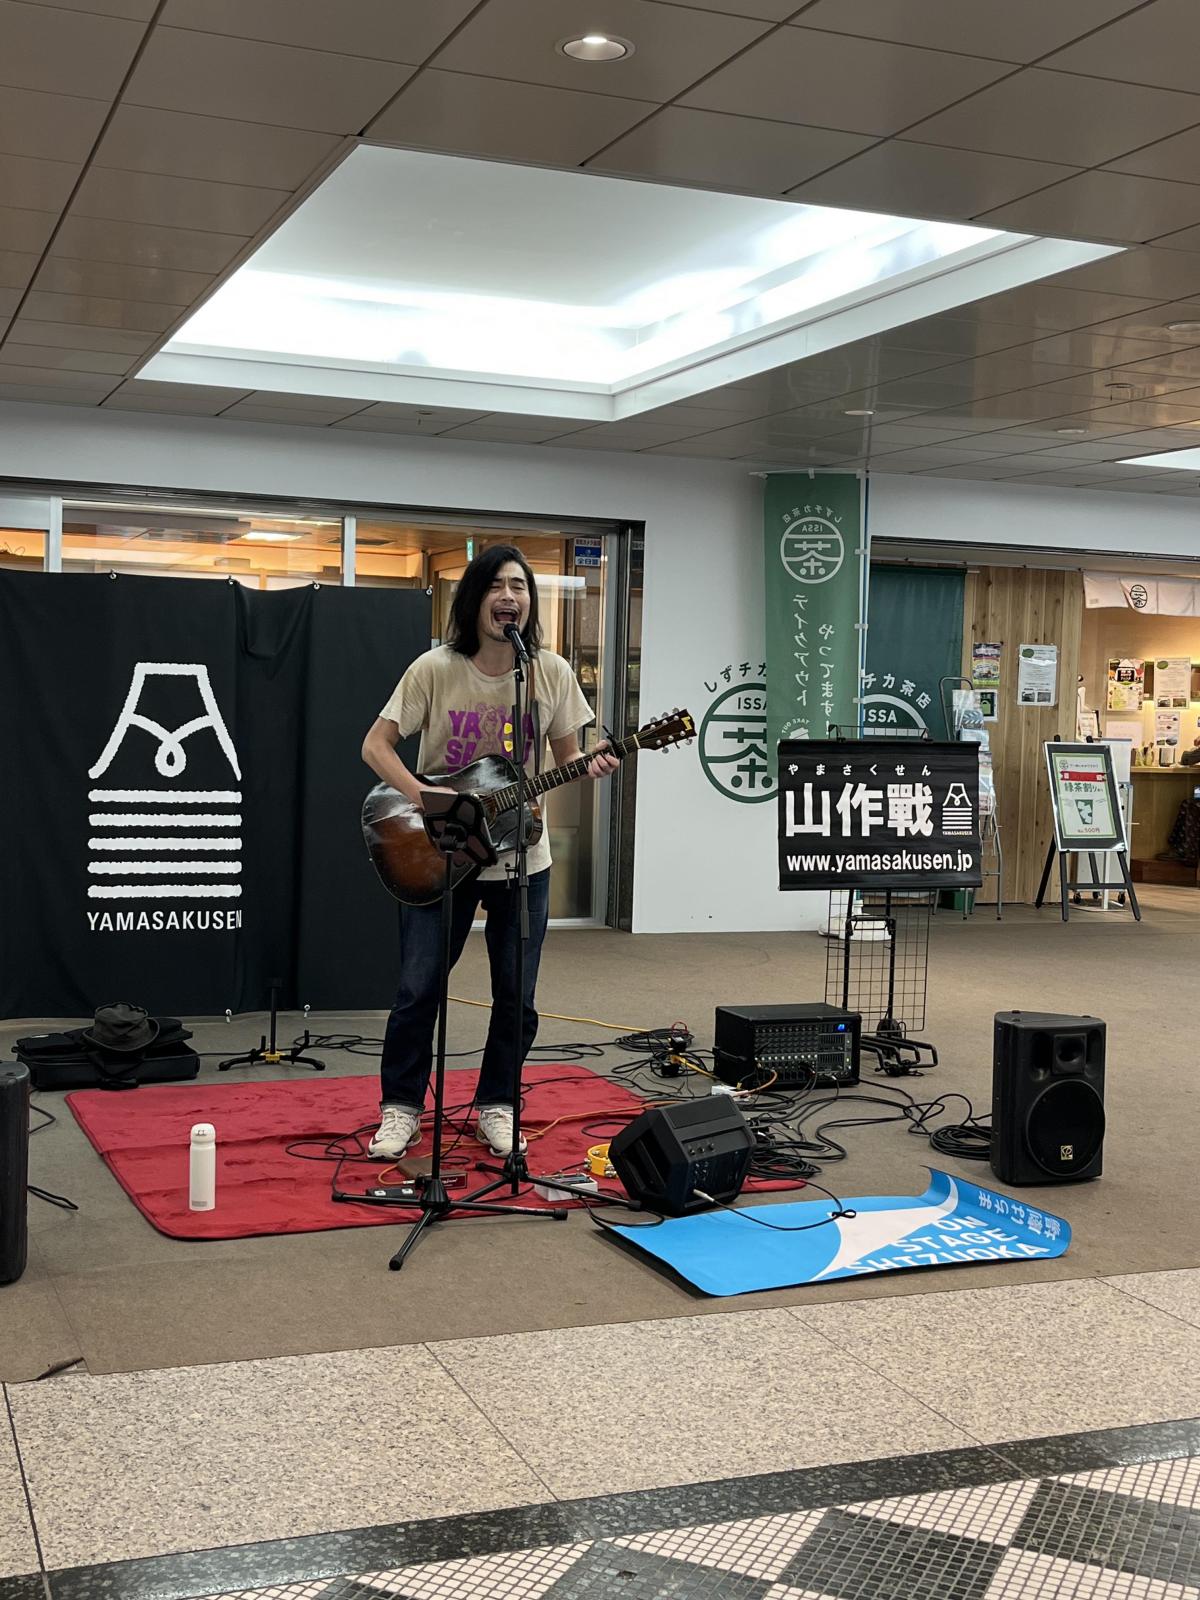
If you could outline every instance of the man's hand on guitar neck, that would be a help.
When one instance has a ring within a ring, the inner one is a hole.
[[[586,770],[587,777],[597,779],[606,776],[617,770],[620,764],[619,760],[607,747],[603,746],[598,748]]]

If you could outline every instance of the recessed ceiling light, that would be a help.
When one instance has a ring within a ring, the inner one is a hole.
[[[1200,332],[1200,320],[1171,321],[1165,325],[1166,331],[1174,333],[1191,333]]]
[[[633,53],[634,47],[629,41],[601,33],[591,33],[567,40],[559,44],[560,51],[572,59],[587,62],[609,62],[625,58]]]
[[[1054,430],[1056,434],[1064,436],[1085,436],[1088,432],[1087,427],[1062,427]]]
[[[245,533],[237,536],[238,541],[259,542],[286,542],[299,539],[303,536],[298,532],[283,531],[262,529],[250,529]]]
[[[1106,386],[1110,391],[1119,392],[1133,392],[1135,385],[1129,382],[1110,381]]]
[[[845,416],[856,417],[871,417],[875,415],[874,409],[849,409],[844,412]]]

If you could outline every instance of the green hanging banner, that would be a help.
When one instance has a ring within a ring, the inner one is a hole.
[[[826,738],[832,725],[847,737],[857,737],[863,576],[865,558],[859,478],[853,474],[801,474],[768,475],[764,498],[767,718],[767,744],[772,768],[778,741],[784,738]]]
[[[941,681],[961,673],[965,573],[961,570],[873,564],[870,573],[866,666],[862,684],[864,734],[928,736],[937,741],[954,737],[946,725],[942,702]]]

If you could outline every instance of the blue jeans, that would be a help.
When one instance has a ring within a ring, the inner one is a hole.
[[[422,1109],[431,1072],[441,970],[441,901],[429,906],[400,907],[401,980],[386,1028],[381,1060],[381,1102],[410,1109]],[[517,1026],[517,960],[520,941],[519,897],[515,884],[507,880],[484,882],[475,877],[460,884],[452,893],[451,966],[460,958],[479,904],[486,913],[485,936],[491,973],[492,1011],[476,1096],[476,1106],[511,1105],[514,1091],[514,1036]],[[548,916],[550,868],[531,875],[528,882],[529,938],[526,949],[519,1063],[523,1064],[536,1036],[539,1018],[533,1000]]]

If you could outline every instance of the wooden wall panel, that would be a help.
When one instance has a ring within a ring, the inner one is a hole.
[[[1043,744],[1055,736],[1073,740],[1076,726],[1076,688],[1079,671],[1083,602],[1082,574],[1077,571],[996,567],[968,573],[965,594],[963,676],[970,677],[972,644],[978,640],[1002,643],[998,721],[988,724],[994,761],[1004,866],[1005,902],[1033,902],[1053,829]],[[1020,707],[1017,703],[1019,647],[1030,643],[1056,643],[1059,648],[1058,704],[1051,708]],[[994,883],[987,883],[979,899],[994,898]]]

